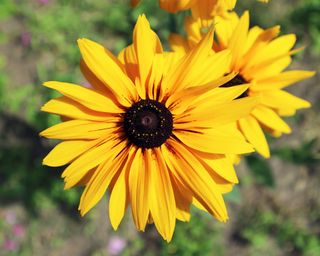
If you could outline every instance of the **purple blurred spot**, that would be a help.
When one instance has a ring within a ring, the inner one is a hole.
[[[108,253],[113,256],[119,255],[125,247],[126,245],[126,241],[123,239],[117,236],[110,238],[107,248],[108,252]]]
[[[6,251],[17,251],[18,247],[18,245],[15,241],[8,239],[7,238],[4,242],[3,247]]]
[[[28,32],[23,32],[21,35],[21,41],[22,45],[26,47],[30,45],[31,44],[31,40],[32,38],[30,33]]]
[[[19,237],[23,237],[25,234],[25,228],[24,226],[20,224],[16,224],[13,228],[13,232],[14,236]]]

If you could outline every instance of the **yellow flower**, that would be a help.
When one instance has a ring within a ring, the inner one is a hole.
[[[79,185],[86,185],[78,208],[83,216],[101,199],[109,188],[110,193],[109,208],[110,221],[114,229],[118,228],[127,207],[131,205],[132,214],[137,229],[143,231],[147,223],[153,222],[161,235],[169,242],[172,237],[176,220],[188,221],[190,217],[189,208],[191,203],[208,212],[221,221],[226,221],[228,217],[222,194],[231,190],[233,185],[238,182],[233,166],[225,154],[230,153],[238,154],[252,152],[252,146],[247,143],[234,124],[236,120],[249,114],[257,100],[253,98],[234,100],[247,89],[247,85],[221,90],[216,87],[230,80],[234,75],[224,76],[231,59],[229,50],[214,54],[211,48],[213,31],[186,55],[163,52],[159,38],[151,29],[145,16],[140,16],[134,29],[132,45],[123,50],[118,59],[100,45],[87,39],[80,39],[78,43],[82,55],[81,70],[93,88],[89,88],[62,82],[47,81],[44,85],[61,93],[62,97],[51,100],[42,107],[43,111],[59,115],[69,120],[44,130],[41,135],[48,138],[63,140],[46,157],[42,163],[49,166],[59,166],[68,165],[62,174],[66,189]]]
[[[201,20],[203,25],[208,26],[211,24],[211,19],[215,16],[220,15],[224,16],[227,12],[231,10],[235,7],[237,0],[159,0],[160,7],[165,10],[172,13],[177,13],[178,11],[187,10],[191,9],[193,17]],[[136,6],[141,0],[131,0],[132,6]],[[258,0],[258,1],[266,3],[269,1],[267,0]]]
[[[216,17],[215,22],[215,26],[217,41],[213,45],[214,50],[217,52],[227,49],[231,50],[232,54],[232,59],[228,73],[237,71],[238,75],[233,79],[221,87],[233,87],[240,84],[246,83],[250,83],[249,89],[239,98],[256,96],[260,96],[261,101],[249,116],[238,121],[238,126],[247,139],[255,148],[260,154],[266,157],[270,156],[268,144],[261,128],[275,136],[279,136],[283,133],[290,133],[292,129],[278,116],[290,116],[295,114],[296,110],[310,107],[310,103],[291,94],[283,90],[283,89],[296,82],[313,76],[315,72],[300,70],[283,71],[291,62],[291,55],[301,50],[301,49],[292,50],[296,40],[296,36],[292,34],[277,37],[280,31],[279,25],[265,30],[256,26],[249,30],[249,13],[245,12],[240,19],[236,13],[231,13],[224,17]],[[170,39],[172,47],[175,51],[182,53],[186,52],[193,48],[205,35],[201,28],[201,24],[193,20],[189,17],[185,22],[188,38],[185,39],[177,35],[172,35]]]

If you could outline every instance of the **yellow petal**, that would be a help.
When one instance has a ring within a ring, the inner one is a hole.
[[[150,189],[149,182],[150,178],[149,167],[149,162],[143,154],[141,149],[140,148],[136,151],[129,174],[129,183],[128,181],[129,188],[129,192],[131,205],[133,218],[136,226],[138,230],[144,231],[146,226],[149,214],[149,202],[148,197]]]
[[[114,158],[110,158],[97,168],[89,182],[86,186],[84,191],[82,194],[80,201],[79,208],[81,216],[83,216],[95,206],[101,199],[104,195],[111,181],[118,171],[121,171],[121,166],[124,160],[127,156],[127,151],[123,151],[121,154]]]
[[[208,102],[204,102],[196,108],[192,110],[187,115],[176,120],[176,124],[178,124],[180,129],[182,129],[183,125],[190,128],[190,126],[195,127],[209,127],[207,128],[218,127],[236,121],[239,119],[248,115],[258,103],[259,99],[255,97],[245,97],[245,98],[234,100],[231,102],[216,105],[213,98]]]
[[[150,25],[148,21],[144,15],[140,15],[135,26],[133,34],[133,43],[135,50],[137,58],[139,68],[140,78],[140,82],[145,89],[145,84],[148,76],[150,72],[154,57],[156,53],[162,53],[162,47],[159,39],[157,35],[151,30]]]
[[[199,151],[204,152],[219,154],[240,154],[253,152],[253,148],[250,144],[246,143],[244,139],[240,139],[236,136],[232,136],[232,134],[225,134],[218,132],[212,131],[206,134],[193,133],[181,131],[175,131],[174,135],[186,145],[190,147]]]
[[[166,148],[162,146],[162,151],[167,161],[170,161],[175,168],[171,170],[175,176],[179,179],[183,180],[184,184],[191,190],[195,198],[203,204],[208,212],[214,216],[221,221],[225,221],[228,219],[226,207],[224,201],[220,192],[217,186],[208,173],[204,168],[190,152],[183,146],[179,143],[175,142],[174,140],[170,140],[170,149],[175,153],[173,153]]]
[[[201,158],[201,160],[205,162],[211,169],[212,172],[214,172],[227,181],[233,183],[237,183],[239,182],[232,162],[228,158],[224,157],[224,158],[213,159],[213,158],[207,159],[209,158]]]
[[[228,75],[208,83],[204,85],[190,87],[175,93],[166,100],[166,105],[174,115],[178,115],[183,113],[187,108],[194,106],[198,106],[199,102],[206,100],[210,100],[213,96],[216,102],[216,98],[222,98],[227,91],[222,91],[218,89],[213,90],[213,89],[226,83],[235,77],[235,73]],[[243,91],[239,95],[245,91],[249,86],[241,86],[239,87],[235,87],[229,90],[235,95],[232,100],[238,96],[236,92]],[[222,100],[222,102],[226,102],[228,100]],[[220,91],[220,97],[218,96]],[[188,104],[185,103],[188,102]],[[228,89],[230,88],[225,88]]]
[[[170,178],[166,164],[165,160],[159,148],[154,148],[154,163],[151,169],[151,173],[150,178],[151,178],[150,195],[150,209],[153,220],[159,232],[163,237],[163,238],[169,242],[171,241],[175,226],[176,216],[176,205],[174,195]]]
[[[105,95],[109,98],[116,100],[116,99],[111,91],[94,75],[83,60],[81,60],[80,63],[80,69],[82,73],[90,85],[93,89],[100,92]]]
[[[62,174],[62,177],[65,178],[65,189],[68,189],[74,186],[87,172],[87,171],[116,156],[121,150],[125,146],[121,143],[116,146],[117,142],[112,136],[109,140],[105,141],[100,145],[86,152],[73,162],[66,168]],[[105,153],[108,152],[108,154]]]
[[[250,116],[248,116],[248,117],[240,119],[238,123],[240,129],[246,138],[254,147],[258,153],[259,153],[266,158],[270,158],[270,154],[269,147],[264,134],[259,124],[254,117]]]
[[[231,66],[235,68],[232,69],[236,71],[239,66],[239,60],[240,62],[243,55],[244,46],[246,42],[249,26],[249,13],[247,10],[241,17],[237,26],[234,31],[233,35],[230,39],[229,47],[227,47],[231,50],[233,58],[232,61]]]
[[[114,131],[115,130],[110,128],[116,128],[117,122],[121,120],[114,118],[109,121],[111,122],[96,122],[84,120],[73,120],[61,123],[53,126],[41,132],[40,135],[48,138],[55,139],[67,140],[90,139],[96,139],[101,137]]]
[[[201,79],[203,77],[202,73],[206,70],[203,67],[203,63],[208,61],[208,56],[212,53],[213,33],[212,29],[208,33],[196,47],[189,52],[186,56],[181,59],[171,71],[168,75],[166,81],[162,81],[167,84],[166,86],[170,91],[172,93],[176,91],[195,84],[204,84],[202,83],[198,83],[197,77]]]
[[[62,166],[69,163],[76,158],[82,154],[87,151],[100,141],[98,140],[91,141],[81,140],[76,140],[72,141],[65,141],[60,143],[53,148],[48,155],[44,158],[43,163],[45,165],[53,167]]]
[[[290,127],[271,109],[263,106],[258,106],[252,111],[252,115],[261,123],[266,126],[274,130],[284,133],[290,133],[291,131]]]
[[[109,205],[109,216],[111,224],[114,230],[117,230],[120,223],[125,213],[129,199],[128,183],[129,177],[129,173],[133,160],[135,156],[135,150],[132,146],[128,151],[129,153],[125,164],[120,172],[119,176],[116,180],[112,190],[110,194]]]
[[[274,76],[269,77],[262,79],[257,80],[255,84],[251,87],[252,90],[257,91],[268,90],[281,89],[300,81],[311,77],[315,75],[315,72],[311,71],[297,70],[292,70],[294,71],[289,71],[283,72]]]
[[[54,89],[58,91],[69,98],[78,102],[84,106],[90,109],[101,112],[112,113],[121,113],[124,111],[116,105],[111,99],[99,93],[89,89],[79,86],[73,84],[53,81],[49,82],[45,82],[44,85],[49,88]]]
[[[263,93],[263,97],[261,99],[261,103],[269,107],[276,109],[293,109],[308,108],[312,105],[309,102],[295,96],[287,92],[280,90],[269,90],[271,91],[266,91]]]
[[[105,121],[109,119],[110,119],[110,114],[94,111],[82,105],[75,101],[63,96],[55,99],[53,99],[46,103],[41,109],[41,111],[47,112],[74,119],[90,120],[95,121]]]
[[[190,49],[188,42],[188,41],[181,36],[177,34],[173,34],[172,32],[169,37],[169,42],[171,49],[175,52],[181,53],[182,54],[186,54]]]
[[[90,70],[94,73],[97,78],[105,84],[114,94],[119,102],[124,106],[129,107],[132,101],[134,101],[137,97],[136,91],[134,85],[130,79],[126,75],[123,71],[123,67],[120,61],[115,57],[106,49],[100,45],[90,40],[86,39],[79,39],[78,43],[83,59]]]

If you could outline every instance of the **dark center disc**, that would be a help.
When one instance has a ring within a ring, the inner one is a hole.
[[[173,128],[173,118],[171,113],[163,104],[153,100],[142,100],[136,103],[135,103],[125,112],[123,120],[123,126],[127,139],[132,143],[139,147],[144,148],[152,148],[161,146],[167,139],[171,136]]]
[[[242,77],[242,76],[238,74],[238,75],[233,78],[233,79],[222,85],[219,87],[231,87],[244,84],[248,82]],[[241,94],[241,95],[236,98],[237,99],[243,98],[248,96],[248,88],[246,91]]]

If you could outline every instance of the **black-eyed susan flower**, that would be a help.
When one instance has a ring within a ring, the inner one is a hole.
[[[252,147],[245,140],[234,124],[237,119],[247,116],[256,104],[256,99],[250,98],[234,100],[247,90],[247,85],[220,90],[215,88],[231,79],[235,74],[225,77],[231,58],[229,50],[214,54],[212,50],[212,31],[186,55],[163,52],[160,41],[151,28],[145,16],[140,16],[134,29],[132,45],[123,50],[118,59],[100,45],[87,39],[80,39],[78,43],[82,56],[81,69],[92,88],[59,82],[46,82],[44,85],[61,93],[62,97],[51,100],[42,107],[43,111],[60,115],[68,120],[42,131],[41,135],[49,138],[63,140],[44,159],[44,164],[52,167],[68,165],[62,174],[66,189],[79,185],[86,185],[78,208],[83,216],[103,197],[107,190],[110,190],[109,213],[112,228],[117,229],[129,204],[137,230],[144,230],[147,223],[153,222],[164,239],[170,241],[174,230],[176,218],[186,222],[189,218],[189,207],[191,203],[207,211],[221,221],[226,221],[228,217],[222,194],[231,190],[233,185],[238,181],[231,162],[225,155],[231,153],[238,154],[252,152]]]
[[[176,13],[183,10],[188,10],[190,9],[194,18],[202,22],[202,25],[209,26],[211,23],[211,19],[216,16],[221,15],[219,16],[224,16],[227,12],[231,10],[235,7],[237,0],[159,0],[160,7],[165,10],[172,13]],[[141,0],[131,0],[132,6],[136,6]],[[258,0],[258,1],[266,3],[269,1],[267,0]]]
[[[279,25],[265,30],[257,26],[249,29],[249,12],[246,12],[239,18],[236,13],[230,13],[224,17],[215,17],[215,28],[217,41],[213,45],[213,49],[217,52],[227,49],[231,50],[232,56],[228,73],[233,72],[239,73],[236,77],[221,87],[232,87],[246,83],[250,84],[248,90],[243,93],[239,98],[260,96],[260,103],[254,109],[249,116],[243,118],[238,121],[239,128],[248,140],[255,148],[259,153],[265,157],[270,157],[269,148],[264,134],[262,128],[273,135],[279,136],[283,133],[290,133],[291,129],[279,116],[290,116],[295,114],[296,110],[310,107],[310,103],[287,92],[283,89],[294,83],[313,76],[314,72],[299,70],[283,71],[288,67],[292,60],[291,55],[302,49],[291,50],[296,41],[296,36],[292,34],[277,37],[280,31]],[[206,34],[201,29],[201,24],[189,17],[185,22],[188,38],[185,39],[177,35],[172,35],[170,39],[172,47],[175,51],[182,53],[186,52],[193,48]]]

